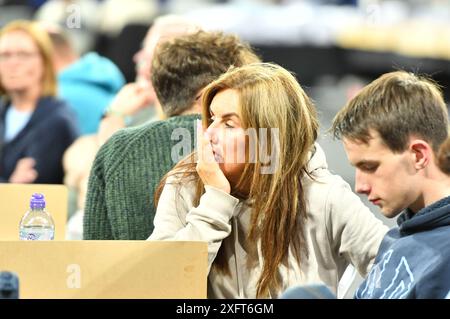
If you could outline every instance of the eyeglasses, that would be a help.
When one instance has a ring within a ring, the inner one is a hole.
[[[24,61],[34,57],[39,53],[35,52],[19,51],[17,52],[0,52],[0,62],[5,62],[15,57],[20,61]]]

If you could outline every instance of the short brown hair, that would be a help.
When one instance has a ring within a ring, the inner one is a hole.
[[[226,35],[220,32],[210,32],[200,31],[196,33],[182,36],[160,43],[156,49],[152,64],[152,83],[163,110],[168,117],[177,115],[190,108],[195,101],[198,91],[227,71],[230,66],[239,66],[260,61],[259,57],[253,52],[249,45],[244,43],[235,35]]]
[[[367,86],[341,109],[334,118],[331,130],[336,138],[347,138],[353,140],[357,140],[367,143],[370,138],[370,130],[373,129],[379,133],[383,141],[392,152],[404,152],[408,146],[408,139],[410,135],[417,135],[429,143],[437,154],[440,145],[448,136],[448,115],[447,108],[438,85],[428,78],[403,71],[398,71],[384,74]]]
[[[25,33],[32,38],[36,45],[42,58],[44,72],[42,86],[43,89],[42,96],[56,96],[57,92],[57,86],[56,75],[53,64],[53,46],[47,32],[39,23],[25,20],[19,20],[9,23],[0,30],[0,38],[6,34],[17,31],[20,31]],[[5,88],[0,84],[0,95],[6,93]]]

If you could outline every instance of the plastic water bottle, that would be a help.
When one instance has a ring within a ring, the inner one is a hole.
[[[30,202],[30,210],[25,213],[21,220],[19,228],[19,236],[20,240],[54,240],[54,231],[55,229],[53,220],[51,216],[45,209],[45,200],[43,194],[36,193],[32,195]]]

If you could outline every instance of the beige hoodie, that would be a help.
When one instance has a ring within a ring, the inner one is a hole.
[[[299,263],[292,252],[289,253],[287,264],[280,265],[279,270],[282,286],[278,291],[270,291],[270,297],[276,298],[286,289],[292,286],[303,284],[324,283],[336,293],[339,280],[350,262],[364,277],[370,269],[382,239],[388,229],[370,211],[351,190],[349,186],[341,177],[331,174],[327,168],[325,154],[317,144],[308,165],[308,171],[315,179],[304,176],[303,181],[307,206],[306,239],[310,258]],[[248,243],[250,209],[244,201],[240,201],[234,197],[213,187],[206,186],[197,208],[192,205],[195,190],[192,184],[184,184],[177,193],[177,185],[169,180],[162,193],[154,221],[155,228],[149,240],[191,240],[208,242],[208,298],[255,298],[258,280],[262,269],[262,258],[260,241],[255,246]],[[211,266],[221,245],[229,264],[231,275],[224,275]]]

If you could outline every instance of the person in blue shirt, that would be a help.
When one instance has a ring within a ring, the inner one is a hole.
[[[54,61],[55,68],[58,74],[57,78],[58,82],[59,96],[67,102],[76,115],[81,135],[93,134],[98,131],[101,118],[107,107],[125,83],[124,77],[116,65],[109,59],[101,56],[94,52],[91,52],[79,57],[69,40],[62,30],[55,27],[48,27],[48,31],[54,47]]]
[[[384,237],[371,272],[356,292],[355,298],[445,298],[450,288],[450,176],[439,167],[437,159],[440,146],[446,140],[448,133],[448,119],[447,108],[438,86],[429,79],[400,70],[383,75],[362,89],[334,118],[331,130],[336,138],[341,138],[349,161],[356,168],[355,187],[358,193],[366,195],[371,202],[379,207],[384,216],[391,218],[401,214],[397,219],[398,227],[390,230]]]

